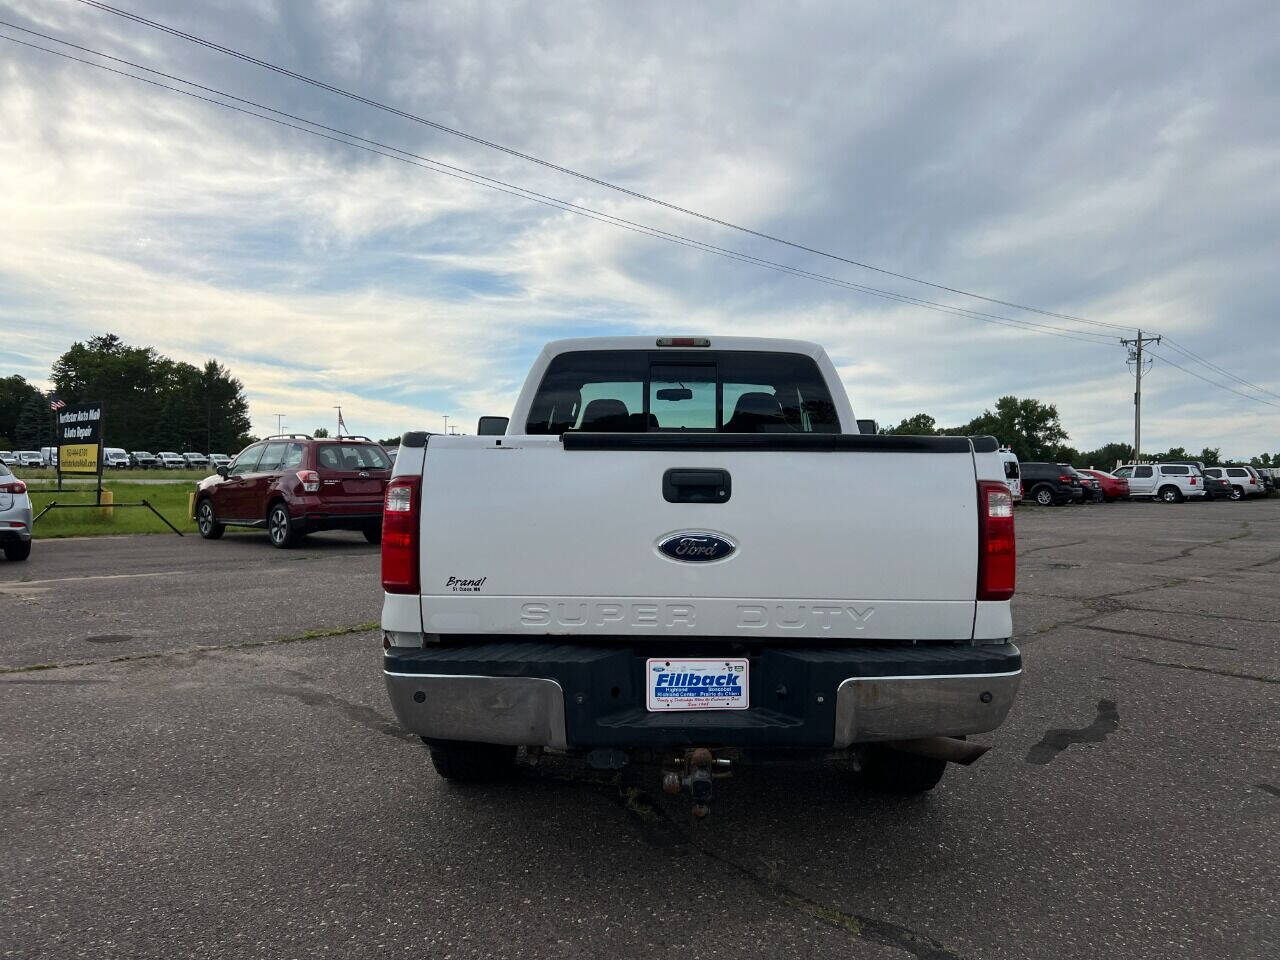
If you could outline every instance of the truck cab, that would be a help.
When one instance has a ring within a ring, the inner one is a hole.
[[[676,763],[663,780],[699,797],[708,765],[763,755],[852,755],[873,785],[911,793],[937,784],[948,760],[972,759],[983,750],[957,738],[997,728],[1012,706],[1022,669],[1009,613],[1015,573],[1012,498],[994,438],[861,435],[836,369],[820,346],[801,341],[727,337],[620,337],[549,343],[534,363],[504,432],[473,436],[405,434],[386,493],[382,542],[384,677],[399,723],[428,742],[437,771],[451,779],[483,779],[509,768],[517,747],[568,752],[612,766],[659,756]]]

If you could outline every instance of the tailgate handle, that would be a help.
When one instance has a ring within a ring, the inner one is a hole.
[[[731,478],[728,470],[718,469],[689,469],[674,468],[664,471],[662,487],[664,499],[672,503],[723,503],[729,501],[731,494]]]

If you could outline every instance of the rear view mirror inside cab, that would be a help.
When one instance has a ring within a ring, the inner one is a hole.
[[[682,387],[683,388],[665,388],[657,390],[655,394],[656,398],[663,401],[680,401],[692,399],[693,393],[691,389]]]

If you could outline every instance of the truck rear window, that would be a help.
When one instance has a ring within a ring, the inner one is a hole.
[[[560,354],[552,360],[532,402],[525,433],[560,435],[568,429],[601,432],[695,431],[729,433],[839,433],[839,424],[834,404],[814,359],[800,354],[735,351],[712,351],[687,354],[633,350],[629,351],[583,351]]]

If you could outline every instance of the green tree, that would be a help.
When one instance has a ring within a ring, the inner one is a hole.
[[[1091,467],[1108,471],[1114,468],[1117,462],[1124,463],[1132,462],[1132,445],[1121,443],[1108,443],[1097,449],[1083,452],[1069,462],[1075,467]]]
[[[312,431],[312,436],[316,438],[328,438],[330,435],[328,429],[320,426]]]
[[[17,443],[17,426],[24,407],[30,399],[44,400],[43,395],[21,375],[14,375],[0,380],[0,448],[7,448]]]
[[[215,360],[209,360],[201,367],[168,359],[149,347],[130,347],[114,334],[109,333],[76,343],[55,362],[51,375],[60,398],[67,402],[100,401],[105,405],[104,434],[109,445],[136,448],[214,451],[234,451],[243,448],[251,426],[242,384]]]
[[[882,434],[923,436],[924,435],[935,435],[939,432],[936,425],[936,420],[930,415],[923,413],[919,413],[911,417],[905,419],[895,426],[881,429]]]
[[[15,425],[14,438],[17,446],[22,449],[36,449],[53,444],[54,418],[47,398],[37,391],[24,402]]]
[[[969,436],[992,435],[1013,451],[1020,460],[1039,461],[1043,460],[1054,461],[1059,459],[1060,451],[1071,451],[1062,445],[1068,436],[1060,421],[1055,405],[1042,403],[1032,398],[1020,399],[1012,395],[998,398],[994,410],[987,410],[962,427],[946,432]]]

